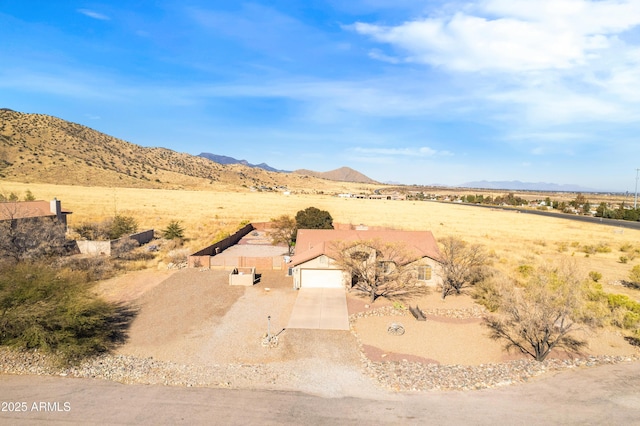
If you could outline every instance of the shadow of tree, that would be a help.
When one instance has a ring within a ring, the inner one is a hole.
[[[113,313],[107,320],[107,326],[110,330],[109,337],[111,344],[109,349],[112,350],[117,346],[126,343],[129,337],[129,330],[133,321],[140,311],[140,307],[123,302],[115,304]]]

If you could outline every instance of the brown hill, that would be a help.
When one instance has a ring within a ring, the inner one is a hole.
[[[319,172],[303,169],[296,170],[292,173],[315,177],[335,181],[348,182],[365,183],[376,184],[377,182],[361,173],[348,167],[343,167],[327,172]]]
[[[121,187],[217,189],[248,190],[252,188],[263,188],[286,187],[290,189],[306,191],[341,191],[341,188],[329,185],[327,181],[297,174],[271,172],[238,164],[230,165],[221,165],[204,158],[161,148],[146,148],[104,134],[85,126],[42,114],[28,114],[0,108],[0,178],[13,181]]]

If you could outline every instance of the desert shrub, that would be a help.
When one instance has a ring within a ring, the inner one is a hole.
[[[81,239],[90,240],[108,240],[109,230],[110,222],[105,222],[99,223],[95,222],[93,223],[85,222],[73,228],[74,231],[78,233]]]
[[[0,222],[0,258],[9,258],[16,262],[28,260],[32,261],[49,257],[59,256],[64,254],[66,250],[65,245],[66,242],[64,226],[54,221],[44,218],[34,218],[32,219],[17,220],[14,224],[9,220]]]
[[[131,238],[120,238],[120,239],[112,243],[111,252],[111,256],[116,259],[133,260],[132,257],[131,252],[138,247],[139,247],[139,243],[135,240]]]
[[[501,302],[501,285],[496,284],[496,280],[506,280],[503,276],[498,275],[489,280],[481,282],[475,286],[471,294],[472,298],[476,300],[477,303],[486,307],[491,312],[495,312],[499,309]]]
[[[629,279],[632,283],[636,284],[640,284],[640,265],[635,265],[632,269],[629,275]]]
[[[566,252],[568,249],[568,243],[564,242],[560,242],[558,243],[557,244],[557,251],[561,253],[564,252]]]
[[[530,276],[534,269],[533,266],[526,264],[522,265],[521,264],[518,268],[518,272],[523,276],[526,277]]]
[[[138,228],[137,222],[134,218],[130,216],[116,215],[112,220],[110,224],[109,231],[109,239],[113,240],[118,239],[123,236],[132,234],[136,232]]]
[[[601,243],[596,246],[595,251],[598,253],[609,253],[612,251],[610,247],[605,243]]]
[[[181,225],[179,221],[173,219],[166,228],[162,230],[162,234],[163,238],[170,240],[179,239],[184,239],[184,229]]]
[[[175,249],[168,252],[167,256],[167,260],[173,264],[177,264],[186,263],[190,254],[189,249],[185,248],[181,249]]]
[[[596,246],[592,245],[584,245],[583,247],[582,245],[581,251],[588,255],[595,254],[597,250]]]
[[[106,302],[92,294],[83,274],[30,263],[22,263],[13,267],[4,269],[0,277],[0,305],[4,309],[0,321],[0,345],[23,349],[36,349],[58,356],[60,360],[69,363],[109,350],[124,339],[126,327],[134,312],[130,309]]]
[[[613,314],[612,324],[625,329],[637,329],[640,322],[640,303],[636,302],[625,295],[617,294],[606,294],[608,304]]]
[[[58,268],[66,268],[72,271],[84,273],[86,280],[89,282],[107,279],[113,277],[117,271],[110,259],[104,256],[98,256],[86,257],[73,256],[67,257],[59,258],[55,264]]]
[[[588,275],[591,280],[597,283],[598,282],[602,279],[602,274],[596,271],[590,271]]]
[[[630,243],[625,243],[621,245],[619,249],[620,252],[628,252],[632,251],[633,247],[634,246]]]
[[[619,258],[619,262],[623,264],[626,264],[628,261],[629,260],[627,256],[620,256]]]
[[[81,238],[88,240],[116,240],[126,235],[127,236],[136,232],[138,228],[136,220],[132,217],[128,216],[116,215],[114,218],[108,219],[102,222],[85,222],[72,229],[79,234]]]
[[[538,268],[520,288],[513,282],[503,280],[491,283],[494,287],[491,291],[498,295],[498,315],[485,316],[484,323],[490,330],[490,338],[504,342],[507,350],[514,349],[539,361],[543,361],[555,347],[577,354],[586,342],[571,335],[578,326],[589,328],[600,323],[594,311],[589,309],[588,286],[582,282],[574,263],[566,263]]]

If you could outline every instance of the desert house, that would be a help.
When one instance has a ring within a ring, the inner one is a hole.
[[[298,230],[295,254],[288,265],[294,280],[294,288],[343,288],[351,279],[346,272],[341,269],[336,261],[338,257],[337,248],[340,244],[362,241],[364,243],[376,240],[404,245],[412,260],[409,262],[415,266],[418,280],[429,286],[436,286],[442,283],[441,261],[442,257],[433,234],[429,231],[370,230],[365,227],[349,230],[328,230],[302,229]],[[380,261],[393,261],[393,259],[380,259]]]
[[[14,221],[39,218],[49,218],[63,225],[67,229],[67,216],[73,212],[62,210],[61,201],[54,198],[53,200],[49,201],[37,200],[39,201],[5,202],[0,203],[0,221],[9,220]]]

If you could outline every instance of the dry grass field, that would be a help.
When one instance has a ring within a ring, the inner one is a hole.
[[[431,230],[437,239],[450,235],[461,237],[468,242],[485,244],[495,265],[507,269],[560,256],[573,257],[585,272],[596,271],[603,275],[602,282],[606,284],[625,279],[634,265],[640,263],[640,255],[634,259],[633,251],[640,248],[640,231],[539,216],[454,204],[429,202],[353,199],[346,199],[323,195],[287,195],[271,192],[231,192],[91,187],[42,184],[28,184],[3,181],[0,185],[0,192],[23,194],[28,189],[39,199],[60,198],[64,208],[73,211],[69,221],[70,227],[111,217],[116,213],[135,217],[141,228],[163,229],[172,219],[181,221],[186,230],[187,246],[194,251],[212,243],[222,232],[233,232],[242,221],[267,221],[281,214],[295,215],[297,211],[312,206],[329,211],[337,223],[365,224],[392,227],[402,229]],[[638,297],[635,292],[616,285],[614,290]],[[631,259],[626,263],[619,262],[621,255]],[[627,244],[626,251],[619,250]]]

